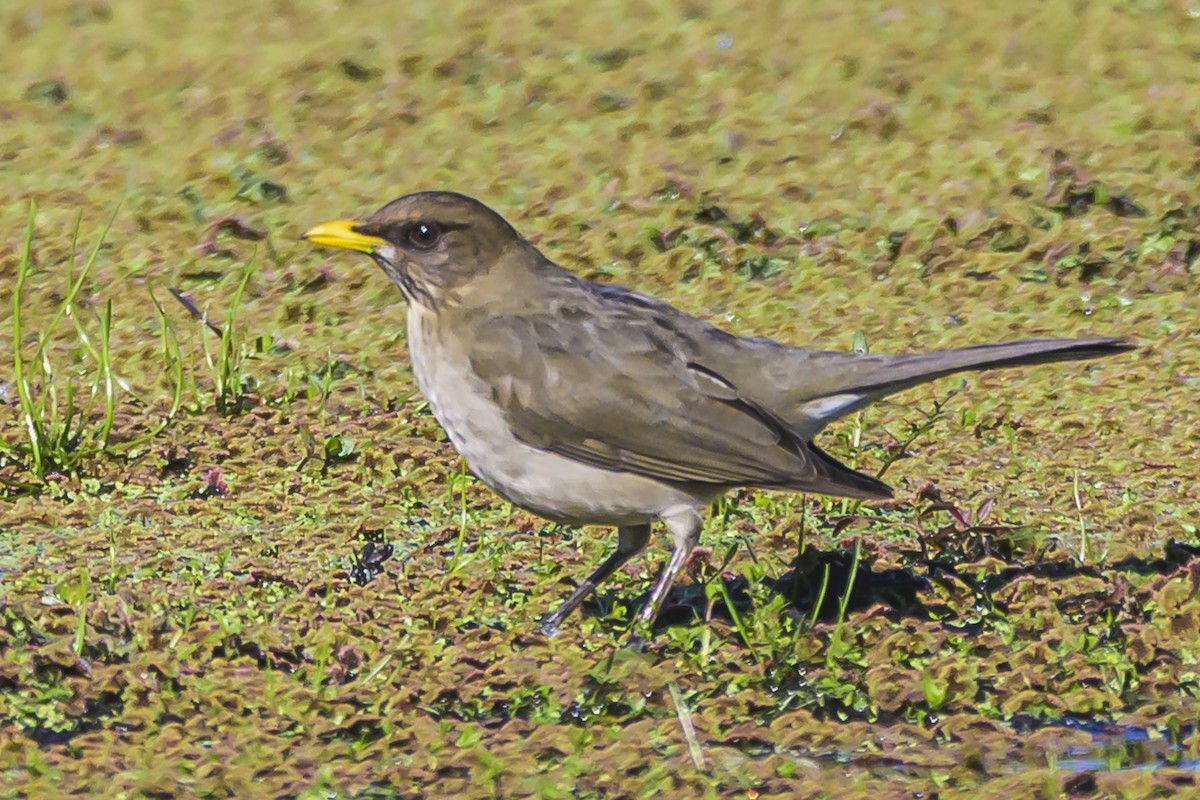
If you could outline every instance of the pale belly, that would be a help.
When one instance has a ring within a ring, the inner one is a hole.
[[[492,399],[490,389],[472,376],[465,358],[458,364],[452,359],[431,357],[428,345],[433,332],[427,317],[411,306],[408,317],[408,343],[414,376],[433,413],[468,466],[485,484],[515,505],[549,519],[572,524],[631,525],[655,521],[682,508],[704,509],[712,496],[699,496],[682,488],[631,473],[603,470],[524,444],[512,434],[498,405]]]

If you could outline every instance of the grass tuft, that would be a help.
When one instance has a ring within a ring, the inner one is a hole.
[[[31,202],[13,289],[11,322],[13,382],[16,388],[24,438],[19,441],[0,441],[0,467],[16,466],[18,474],[0,473],[0,491],[7,495],[34,493],[59,480],[79,478],[87,462],[125,450],[156,437],[176,415],[182,383],[177,342],[173,338],[164,314],[159,314],[165,373],[174,385],[174,401],[160,423],[138,436],[119,442],[111,441],[118,407],[118,389],[129,390],[114,369],[112,343],[114,324],[112,299],[104,300],[92,326],[86,320],[87,310],[79,299],[120,209],[112,211],[82,267],[75,272],[81,217],[75,218],[66,277],[66,291],[47,323],[34,336],[36,344],[29,353],[26,339],[30,337],[25,312],[27,282],[35,272],[33,254],[37,205]],[[56,345],[62,346],[59,328],[64,318],[71,322],[68,351],[73,363],[63,368]]]

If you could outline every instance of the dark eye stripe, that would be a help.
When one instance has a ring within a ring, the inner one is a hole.
[[[421,238],[417,233],[422,226],[437,234],[428,243],[425,249],[432,249],[447,233],[468,228],[469,224],[441,222],[430,220],[418,220],[409,222],[369,223],[354,227],[357,232],[383,238],[396,245],[403,247],[422,249]]]

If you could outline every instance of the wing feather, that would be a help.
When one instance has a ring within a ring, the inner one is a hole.
[[[566,324],[548,314],[493,317],[478,326],[470,360],[476,375],[489,386],[517,436],[530,445],[606,469],[633,472],[664,481],[739,486],[776,487],[862,497],[891,496],[885,484],[844,467],[799,438],[777,417],[744,398],[735,386],[718,373],[686,358],[662,320],[610,307],[572,308]]]

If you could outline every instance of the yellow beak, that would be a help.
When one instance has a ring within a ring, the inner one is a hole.
[[[301,238],[322,246],[354,250],[370,254],[378,247],[389,245],[387,241],[381,238],[362,234],[355,231],[354,227],[361,223],[345,220],[340,220],[317,225],[305,232]]]

